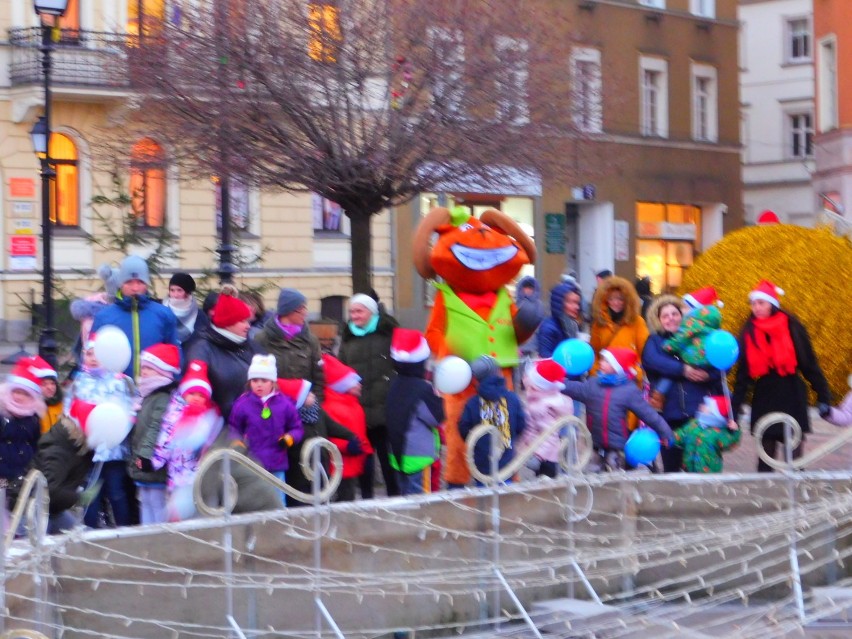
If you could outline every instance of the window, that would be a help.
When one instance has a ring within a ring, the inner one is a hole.
[[[640,131],[643,136],[668,137],[668,98],[667,61],[658,58],[640,57]]]
[[[683,273],[693,263],[696,246],[700,246],[701,236],[701,209],[695,205],[672,203],[636,202],[636,228],[637,235],[636,258],[636,276],[649,276],[652,280],[652,290],[662,293],[672,292],[680,286]]]
[[[339,8],[333,4],[325,3],[309,3],[308,8],[308,28],[309,32],[308,47],[308,53],[310,58],[318,62],[329,63],[337,63],[342,36],[339,19]]]
[[[339,205],[325,198],[318,194],[312,193],[313,227],[314,231],[327,231],[340,233],[344,232],[343,223],[343,210]]]
[[[529,76],[527,59],[528,43],[525,41],[498,35],[495,45],[496,55],[500,63],[501,73],[497,79],[497,89],[498,101],[496,107],[496,114],[499,121],[503,121],[515,125],[521,125],[529,122],[528,92],[528,80]]]
[[[71,139],[65,135],[58,133],[52,133],[49,152],[51,162],[54,166],[56,174],[55,179],[51,181],[50,202],[51,220],[56,226],[75,227],[79,225],[79,188],[78,155],[76,147]]]
[[[128,0],[128,21],[126,30],[129,35],[144,36],[157,35],[161,33],[165,16],[165,0]]]
[[[707,18],[715,18],[715,0],[690,0],[690,12],[695,15]]]
[[[802,62],[810,62],[812,57],[811,48],[811,35],[810,20],[806,17],[798,17],[800,18],[788,19],[786,25],[786,54],[787,62],[793,63]]]
[[[716,74],[716,68],[705,65],[692,64],[692,106],[693,124],[692,137],[696,140],[712,142],[718,140],[718,128]]]
[[[458,115],[462,114],[464,51],[464,45],[462,31],[457,29],[453,30],[443,28],[433,27],[428,30],[429,47],[432,53],[434,63],[431,70],[430,85],[432,98],[435,108],[444,115]]]
[[[228,192],[229,212],[232,228],[245,232],[249,232],[250,222],[250,206],[249,189],[245,182],[236,177],[231,176],[228,181]],[[222,227],[222,188],[221,181],[217,176],[212,179],[215,186],[216,214],[216,227],[217,233],[221,233]]]
[[[811,113],[798,113],[788,115],[790,138],[789,154],[795,158],[805,158],[813,156],[813,122]]]
[[[829,131],[838,127],[838,86],[836,37],[832,35],[824,39],[820,42],[818,66],[818,92],[819,118],[818,122],[820,131]]]
[[[639,0],[639,4],[650,7],[662,9],[666,8],[665,0]]]
[[[572,108],[574,123],[577,128],[584,132],[599,133],[603,130],[602,121],[602,114],[603,110],[602,99],[601,51],[591,48],[575,48],[572,52],[571,66]]]
[[[66,10],[59,23],[62,41],[75,41],[79,39],[80,21],[80,11],[79,0],[69,0],[67,6]]]
[[[166,204],[166,156],[162,147],[151,138],[144,138],[135,144],[132,150],[131,159],[130,192],[132,203],[132,209],[138,220],[139,226],[154,227],[161,227],[165,224]]]

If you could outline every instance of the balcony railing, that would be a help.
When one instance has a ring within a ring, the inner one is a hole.
[[[62,30],[59,41],[53,43],[51,82],[54,86],[121,89],[129,86],[126,58],[127,36],[122,34],[76,30]],[[9,45],[11,49],[10,79],[12,86],[21,86],[41,83],[43,79],[40,48],[42,40],[42,33],[40,27],[9,29]]]

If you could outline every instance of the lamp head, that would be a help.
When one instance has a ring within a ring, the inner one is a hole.
[[[40,159],[46,158],[48,149],[48,128],[45,116],[40,116],[31,129],[30,135],[34,151]]]
[[[67,9],[69,0],[33,0],[35,12],[39,15],[59,16],[60,17],[64,15]]]

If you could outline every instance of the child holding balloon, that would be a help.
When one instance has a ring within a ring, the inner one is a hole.
[[[740,442],[741,434],[737,422],[730,417],[728,403],[724,396],[707,396],[695,417],[674,433],[674,444],[683,449],[683,470],[687,472],[700,473],[722,473],[723,463],[723,453],[733,448]]]
[[[656,432],[663,445],[672,441],[673,434],[668,424],[644,399],[642,392],[633,381],[637,372],[638,357],[631,349],[614,347],[600,351],[597,374],[582,382],[566,380],[563,393],[585,404],[587,418],[596,451],[601,458],[602,466],[608,470],[627,469],[627,463],[624,451],[630,432],[628,428],[627,413],[631,411]],[[652,460],[641,460],[651,464]]]

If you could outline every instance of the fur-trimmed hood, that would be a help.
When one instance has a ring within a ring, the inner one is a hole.
[[[611,322],[606,300],[611,291],[619,291],[623,294],[625,301],[624,317],[620,323],[627,325],[632,324],[641,314],[641,301],[633,285],[626,279],[616,276],[611,276],[603,281],[595,292],[592,302],[592,322],[601,326],[608,326]]]
[[[659,319],[659,312],[662,307],[669,304],[673,304],[680,309],[683,305],[682,299],[676,295],[668,294],[663,294],[655,297],[649,306],[647,312],[645,319],[650,333],[658,334],[664,331]]]
[[[66,431],[68,438],[75,446],[78,450],[78,455],[85,455],[91,452],[87,444],[86,436],[77,421],[67,415],[63,414],[57,422]]]

